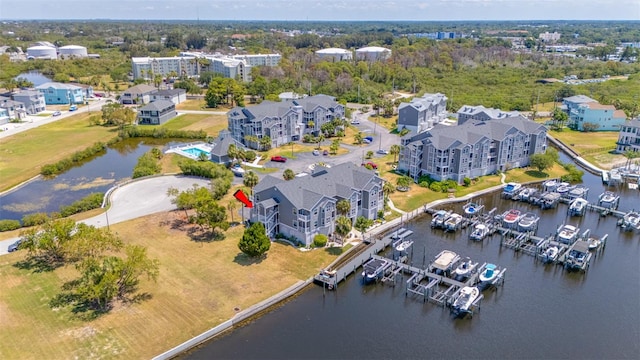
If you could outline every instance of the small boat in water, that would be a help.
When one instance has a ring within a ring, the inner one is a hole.
[[[555,208],[557,205],[561,197],[561,194],[556,192],[549,192],[545,194],[544,194],[541,199],[540,201],[540,205],[542,209],[548,209]]]
[[[448,250],[444,250],[438,254],[433,262],[430,267],[431,271],[439,275],[449,274],[453,270],[453,266],[459,261],[460,257],[455,252]]]
[[[477,287],[473,287],[465,286],[460,291],[458,295],[452,305],[451,311],[457,316],[464,315],[471,312],[471,307],[480,295],[480,291]]]
[[[578,197],[571,202],[568,211],[571,216],[583,216],[586,210],[589,203],[588,201],[580,197]]]
[[[635,230],[640,231],[640,213],[635,211],[631,211],[629,212],[623,216],[622,227],[625,231],[633,231]]]
[[[536,193],[537,191],[535,188],[531,187],[525,187],[527,188],[522,188],[519,192],[519,193],[512,199],[521,201],[528,202],[531,196],[532,195]]]
[[[462,216],[456,213],[452,213],[446,221],[445,220],[444,227],[445,231],[452,231],[454,232],[461,228],[462,224],[463,218]]]
[[[570,199],[585,198],[587,197],[589,190],[590,189],[582,185],[577,185],[570,189],[566,196]]]
[[[491,230],[488,225],[482,223],[478,223],[474,228],[471,234],[470,233],[470,238],[471,240],[480,241],[482,240],[490,234]]]
[[[431,223],[431,227],[434,228],[444,228],[444,224],[446,220],[447,220],[451,213],[451,212],[446,211],[444,210],[440,210],[433,214],[433,215]]]
[[[503,192],[502,193],[503,197],[509,198],[510,199],[518,193],[522,186],[521,184],[513,182],[511,182],[506,184],[503,188]]]
[[[593,237],[591,237],[587,239],[589,251],[590,250],[594,250],[598,249],[601,245],[602,243],[600,239]]]
[[[579,233],[579,229],[571,225],[566,224],[561,226],[557,232],[556,241],[566,244],[571,244],[575,242],[577,238]]]
[[[469,217],[472,217],[478,215],[482,210],[484,206],[482,205],[476,204],[478,203],[469,202],[464,205],[463,208],[464,213]]]
[[[496,281],[499,274],[499,271],[496,265],[490,263],[485,266],[484,270],[480,273],[479,278],[479,283],[484,286],[486,286],[492,284]]]
[[[459,264],[454,271],[454,279],[458,281],[463,281],[469,277],[473,272],[476,267],[477,267],[478,263],[474,263],[470,258],[467,258],[467,259]]]
[[[544,251],[541,256],[542,261],[545,263],[551,263],[555,262],[558,257],[559,252],[559,248],[556,246],[548,246]]]
[[[512,209],[505,212],[502,217],[503,225],[506,227],[512,227],[519,221],[521,216],[521,212],[516,209]]]
[[[533,231],[537,229],[539,218],[536,214],[529,212],[523,215],[518,222],[518,229],[523,232]]]
[[[564,265],[566,269],[571,270],[586,270],[591,256],[589,252],[589,246],[588,242],[579,239],[571,249],[567,255]]]
[[[404,240],[395,246],[395,250],[401,253],[407,251],[407,250],[413,243],[413,241],[409,240]]]
[[[610,191],[604,191],[599,197],[598,205],[604,208],[609,209],[616,209],[618,205],[619,201],[619,196],[614,193]]]
[[[549,180],[548,180],[543,183],[543,187],[544,191],[555,191],[559,184],[559,181],[556,179],[551,179]]]
[[[378,258],[372,258],[363,265],[363,270],[362,275],[364,283],[366,284],[374,282],[381,278],[389,262],[385,260]]]
[[[570,184],[566,182],[561,182],[555,190],[555,192],[561,194],[561,196],[563,196],[573,189],[573,188]]]

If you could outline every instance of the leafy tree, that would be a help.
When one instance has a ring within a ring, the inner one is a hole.
[[[212,232],[216,233],[216,228],[219,228],[225,231],[229,228],[229,224],[226,219],[226,209],[215,201],[213,194],[209,193],[211,196],[207,198],[200,198],[196,200],[195,209],[196,211],[195,222],[203,228],[210,228]]]
[[[545,154],[534,154],[529,157],[531,167],[537,168],[539,172],[542,172],[547,169],[553,166],[554,160],[553,162],[553,158]]]
[[[343,238],[348,235],[352,228],[352,220],[345,216],[339,216],[336,220],[335,232],[342,238]]]
[[[233,201],[229,201],[227,207],[230,213],[232,224],[234,221],[234,213],[237,208],[237,204],[238,205],[235,201],[231,200]]]
[[[597,130],[600,126],[599,124],[590,122],[584,122],[582,126],[582,130],[585,132],[592,132]]]
[[[363,134],[360,132],[359,132],[354,135],[354,139],[357,145],[358,143],[358,145],[362,144],[363,140]]]
[[[165,43],[165,47],[169,48],[182,49],[183,47],[183,37],[181,33],[177,31],[173,31],[166,36]]]
[[[55,266],[67,261],[69,253],[69,248],[68,243],[72,241],[76,227],[75,220],[68,218],[50,220],[40,226],[31,228],[26,230],[21,233],[22,247],[28,250],[29,258],[36,258]]]
[[[201,49],[205,47],[207,42],[206,36],[196,33],[191,33],[187,35],[185,42],[187,48],[190,49]]]
[[[354,223],[354,228],[362,233],[364,238],[364,235],[367,229],[373,225],[373,220],[365,218],[366,217],[360,216],[356,219],[355,225]]]
[[[338,214],[343,215],[345,216],[349,214],[351,209],[351,204],[349,200],[347,199],[340,199],[336,204],[336,209],[338,213]]]
[[[256,257],[261,256],[269,250],[271,241],[266,234],[266,230],[263,224],[259,222],[256,222],[251,224],[248,228],[246,228],[242,237],[238,244],[240,251],[250,257]]]
[[[567,113],[560,109],[561,108],[556,108],[553,112],[552,116],[553,122],[553,126],[555,130],[561,131],[562,129],[569,119]]]
[[[340,146],[340,142],[339,139],[336,139],[331,143],[330,148],[330,152],[333,154],[337,154],[338,150]]]
[[[623,154],[626,159],[627,159],[626,162],[625,166],[628,168],[629,168],[633,160],[639,157],[640,157],[640,152],[637,152],[633,150],[628,150],[623,153]]]
[[[410,177],[406,176],[402,176],[397,179],[397,186],[401,188],[409,188],[410,186],[413,181]]]
[[[295,174],[293,170],[289,169],[285,169],[283,173],[283,178],[288,181],[293,179],[295,178]]]

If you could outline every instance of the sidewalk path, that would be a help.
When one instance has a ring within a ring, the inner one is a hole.
[[[396,208],[394,204],[391,199],[388,199],[387,202],[387,206],[388,204],[389,208],[401,214],[401,215],[405,215],[406,213],[406,212],[400,209]]]

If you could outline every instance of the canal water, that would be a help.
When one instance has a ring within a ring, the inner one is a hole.
[[[33,83],[33,86],[36,87],[45,83],[53,81],[50,78],[42,74],[41,72],[37,71],[30,71],[28,72],[22,73],[15,77],[14,79],[24,78],[25,79]]]
[[[324,291],[320,286],[314,286],[270,312],[246,325],[201,346],[183,357],[191,359],[416,359],[438,358],[519,359],[525,358],[608,359],[637,359],[640,352],[640,235],[621,232],[614,217],[603,218],[593,211],[582,217],[567,217],[567,205],[559,204],[557,209],[541,210],[523,203],[500,199],[499,192],[473,200],[483,203],[489,210],[497,206],[499,214],[511,208],[537,212],[541,217],[538,235],[553,234],[559,225],[566,222],[591,231],[594,236],[610,235],[606,248],[595,257],[586,273],[568,272],[558,265],[544,265],[532,257],[500,246],[499,235],[478,243],[468,240],[469,228],[450,235],[430,228],[430,216],[424,216],[404,225],[414,231],[411,239],[415,241],[412,263],[420,267],[429,263],[441,251],[447,249],[479,262],[491,262],[507,268],[505,285],[495,290],[487,290],[479,312],[470,319],[453,319],[448,310],[411,295],[405,296],[404,280],[394,287],[382,284],[363,285],[361,275],[352,275],[334,291]],[[640,209],[640,191],[617,188],[621,196],[620,210]],[[588,199],[593,202],[605,189],[599,178],[586,173],[583,183],[590,188]],[[453,205],[459,212],[463,204]]]
[[[58,211],[61,205],[68,205],[92,193],[99,192],[105,192],[118,182],[131,177],[133,170],[138,158],[153,147],[160,144],[157,139],[137,139],[127,139],[110,146],[106,151],[91,158],[80,165],[52,178],[39,178],[13,191],[0,196],[0,219],[20,220],[24,215],[39,212],[49,213]]]

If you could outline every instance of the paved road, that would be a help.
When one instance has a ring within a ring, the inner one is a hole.
[[[208,186],[210,181],[206,179],[176,175],[174,176],[167,176],[155,177],[132,182],[117,188],[112,192],[111,199],[112,204],[107,212],[82,221],[81,222],[98,227],[102,227],[155,213],[167,211],[175,209],[175,205],[171,203],[170,199],[167,195],[167,190],[171,187],[176,188],[181,191],[191,188],[195,184],[202,186]],[[15,242],[17,238],[0,241],[0,255],[7,254],[7,249],[9,245]]]

